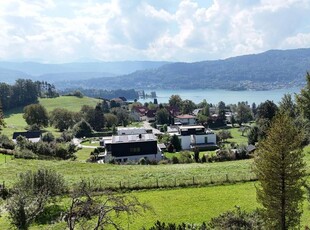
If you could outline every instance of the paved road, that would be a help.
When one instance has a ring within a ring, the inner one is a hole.
[[[73,144],[74,144],[79,148],[87,148],[94,149],[98,147],[94,146],[81,145],[81,140],[77,138],[73,138],[72,140]]]
[[[152,129],[152,131],[154,135],[158,134],[162,134],[161,133],[158,129],[153,128],[148,121],[143,121],[143,127],[146,129]]]

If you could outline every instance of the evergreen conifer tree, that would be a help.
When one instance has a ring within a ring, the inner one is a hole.
[[[265,139],[259,143],[258,152],[258,156],[254,162],[254,170],[258,178],[259,184],[257,188],[257,199],[262,204],[264,216],[268,229],[294,229],[299,226],[302,212],[301,208],[303,197],[303,192],[302,187],[304,182],[305,170],[305,164],[303,160],[303,156],[301,144],[302,139],[302,135],[295,126],[292,119],[285,113],[280,113],[274,118],[269,130]]]

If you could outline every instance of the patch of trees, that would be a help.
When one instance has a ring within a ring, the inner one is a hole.
[[[110,90],[96,89],[89,89],[80,88],[76,89],[66,89],[59,92],[63,95],[72,94],[72,92],[78,91],[82,94],[89,97],[97,98],[101,98],[108,99],[117,98],[121,96],[126,98],[129,99],[138,99],[139,97],[138,92],[133,89],[127,89],[129,90],[123,89]]]
[[[56,159],[66,159],[75,158],[74,152],[76,152],[76,148],[74,144],[68,143],[61,143],[57,142],[52,136],[52,134],[49,134],[49,137],[44,138],[44,135],[42,139],[46,141],[32,142],[24,137],[18,136],[16,140],[17,141],[14,156],[18,158],[33,159],[38,159],[36,158],[45,159],[51,159],[49,158]],[[62,138],[59,138],[58,141],[62,140]]]
[[[46,82],[33,81],[28,79],[17,79],[14,85],[10,85],[5,83],[0,83],[0,100],[2,103],[3,110],[6,110],[35,103],[38,101],[38,97],[57,97],[58,95],[54,86]]]

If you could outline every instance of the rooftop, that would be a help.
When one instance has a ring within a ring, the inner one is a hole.
[[[186,114],[182,114],[184,115],[180,115],[176,116],[176,118],[183,119],[195,119],[196,117],[192,115]]]
[[[138,142],[155,141],[156,139],[154,134],[141,134],[137,135],[129,135],[113,136],[112,139],[112,143],[121,143]]]
[[[204,129],[205,127],[201,125],[191,125],[187,126],[179,126],[180,131],[181,130],[196,129]]]

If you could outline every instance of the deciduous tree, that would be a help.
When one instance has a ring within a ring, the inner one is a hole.
[[[55,108],[50,114],[50,121],[52,125],[56,128],[58,128],[61,132],[70,128],[72,128],[77,121],[75,118],[78,117],[74,114],[75,113],[63,108]]]
[[[237,110],[236,120],[241,127],[242,122],[243,123],[246,123],[253,119],[253,118],[252,114],[251,109],[246,103],[242,102],[240,103],[238,103]]]
[[[269,229],[294,229],[298,227],[300,223],[300,219],[302,212],[301,205],[302,207],[303,193],[302,186],[304,182],[305,168],[302,151],[301,144],[302,137],[299,131],[294,125],[292,119],[286,114],[278,114],[273,121],[267,133],[267,137],[259,143],[258,151],[258,155],[254,162],[254,170],[257,176],[259,183],[257,187],[257,199],[262,204],[264,217]]]
[[[278,108],[276,104],[272,101],[267,100],[267,101],[264,102],[260,104],[257,108],[257,115],[256,113],[257,119],[266,119],[271,120],[275,115],[278,110]]]
[[[173,107],[175,107],[179,109],[181,109],[182,101],[181,97],[178,95],[171,95],[169,99],[169,105]]]
[[[33,125],[35,124],[39,126],[40,127],[47,127],[48,125],[48,115],[47,111],[43,105],[39,104],[32,104],[25,107],[24,108],[24,113],[23,117],[26,121],[28,125]]]
[[[168,113],[167,109],[163,108],[161,109],[159,109],[156,113],[156,120],[158,124],[169,124],[169,111]]]

